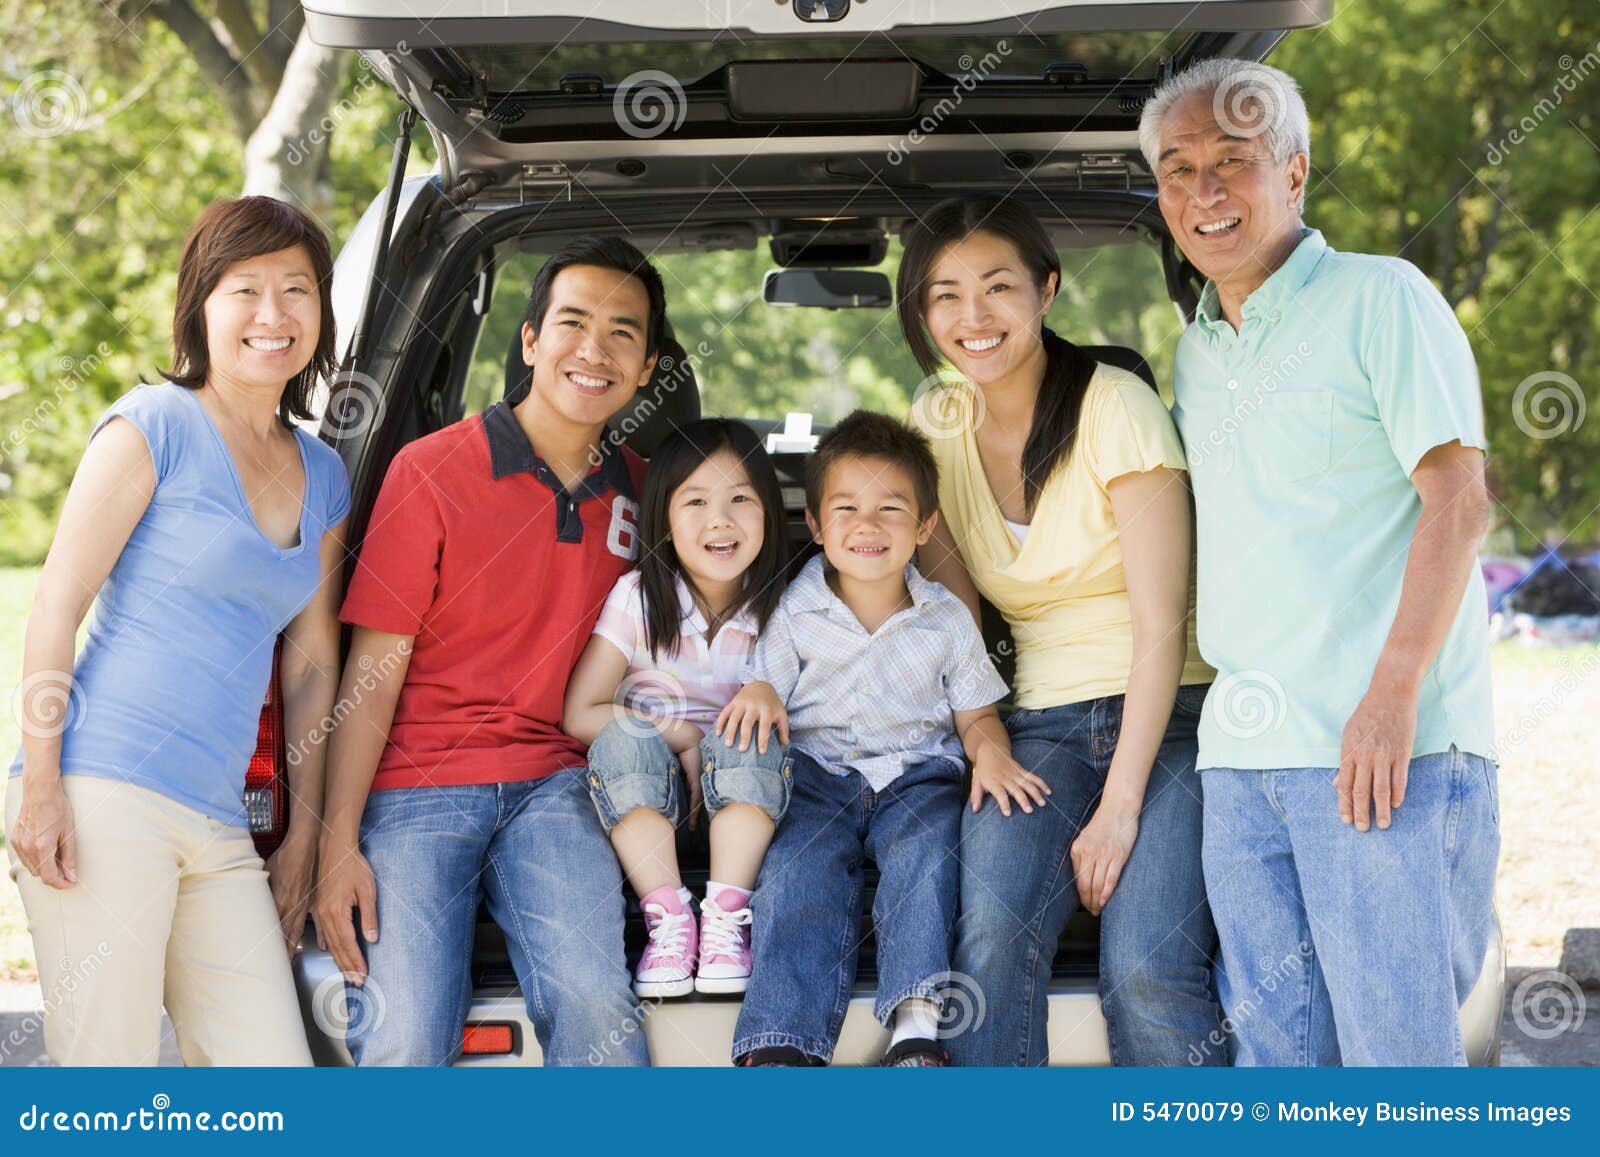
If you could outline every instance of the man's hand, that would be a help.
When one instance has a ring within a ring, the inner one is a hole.
[[[1364,833],[1370,829],[1374,808],[1379,829],[1390,827],[1392,810],[1403,804],[1416,725],[1417,701],[1415,692],[1371,687],[1361,701],[1343,731],[1340,767],[1335,781],[1341,820]]]
[[[752,735],[756,739],[758,751],[764,755],[767,749],[769,729],[776,726],[781,743],[789,743],[789,730],[786,710],[774,687],[766,682],[756,681],[745,685],[719,715],[714,731],[728,745],[732,745],[735,734],[739,736],[738,751],[748,751]]]
[[[979,812],[985,794],[994,796],[1003,815],[1009,818],[1013,801],[1026,813],[1031,814],[1034,805],[1043,806],[1051,790],[1042,778],[1024,768],[1007,753],[994,746],[981,746],[972,761],[972,785],[969,800],[973,812]]]
[[[367,969],[355,932],[356,919],[351,910],[358,909],[362,934],[367,943],[375,943],[379,936],[375,877],[369,863],[352,841],[324,839],[319,857],[321,873],[316,893],[314,911],[319,945],[331,953],[339,969],[351,983],[359,987],[364,983]]]
[[[295,829],[292,825],[283,842],[266,863],[270,886],[288,953],[292,957],[298,947],[316,885],[316,842],[307,828]]]
[[[1070,848],[1080,899],[1085,910],[1098,916],[1111,897],[1137,838],[1140,816],[1139,807],[1125,808],[1103,799],[1090,821],[1082,830]]]

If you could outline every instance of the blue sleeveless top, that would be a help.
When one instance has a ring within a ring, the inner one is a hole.
[[[320,545],[324,533],[346,519],[350,502],[348,477],[335,450],[302,430],[294,429],[306,478],[298,545],[280,549],[257,527],[227,445],[193,390],[166,383],[136,388],[115,402],[95,426],[94,434],[117,416],[138,428],[148,445],[157,478],[153,497],[98,594],[85,644],[75,663],[72,697],[62,733],[61,771],[131,782],[230,825],[245,826],[244,776],[254,748],[277,634],[308,604],[320,580]],[[20,775],[23,757],[19,750],[9,773]]]

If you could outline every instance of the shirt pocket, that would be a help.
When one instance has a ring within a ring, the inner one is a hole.
[[[1333,396],[1328,390],[1290,393],[1276,393],[1266,397],[1249,422],[1243,453],[1254,459],[1273,477],[1287,484],[1324,476],[1331,466]]]

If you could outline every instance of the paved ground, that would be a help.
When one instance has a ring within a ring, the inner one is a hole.
[[[1502,1022],[1502,1064],[1506,1066],[1600,1066],[1600,989],[1579,990],[1570,986],[1552,972],[1513,968],[1507,975],[1507,1003]],[[40,995],[36,984],[0,984],[0,1066],[47,1065],[36,1010]],[[181,1065],[170,1023],[164,1020],[162,1065]]]

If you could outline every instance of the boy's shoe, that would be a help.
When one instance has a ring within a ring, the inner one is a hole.
[[[736,1060],[736,1067],[815,1067],[821,1064],[819,1060],[792,1046],[770,1046],[755,1049]]]
[[[726,913],[709,897],[701,903],[700,962],[694,986],[698,992],[712,994],[736,994],[746,992],[752,971],[751,932],[752,913],[748,906]]]
[[[884,1067],[948,1067],[950,1063],[947,1051],[935,1041],[924,1038],[911,1037],[892,1045],[887,1052],[882,1063]]]
[[[693,992],[697,939],[693,913],[669,886],[654,891],[641,900],[648,938],[635,973],[633,990],[640,998],[666,998],[683,996]]]

